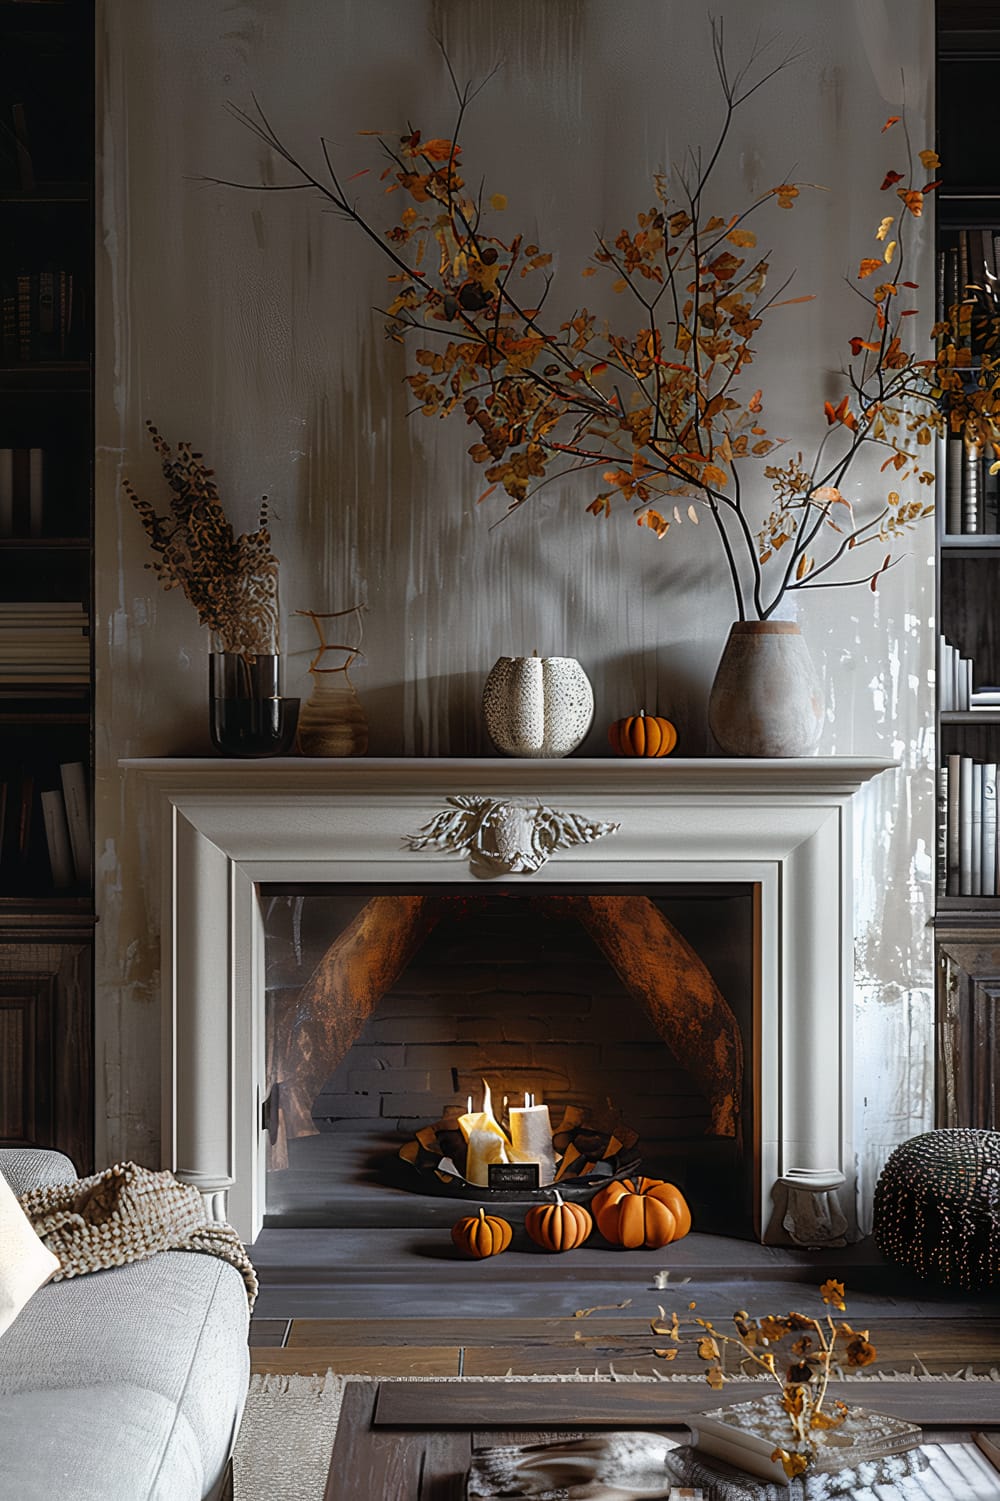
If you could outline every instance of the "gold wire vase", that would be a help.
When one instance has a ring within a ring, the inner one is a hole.
[[[299,755],[316,757],[343,757],[365,755],[368,745],[368,721],[356,690],[349,676],[349,668],[361,654],[361,605],[348,610],[323,614],[310,611],[295,612],[311,619],[320,641],[320,646],[309,666],[312,690],[300,710],[296,743]],[[357,618],[359,643],[352,646],[328,642],[322,622],[352,614]],[[345,653],[345,660],[337,666],[320,665],[329,653]]]

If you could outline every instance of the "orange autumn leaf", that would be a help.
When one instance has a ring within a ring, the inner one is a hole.
[[[881,185],[881,191],[886,191],[897,183],[903,180],[903,174],[891,170],[887,172]]]
[[[583,277],[591,277],[597,274],[597,268],[593,266],[588,266],[583,268],[581,275]]]
[[[918,190],[906,189],[897,189],[897,194],[909,212],[915,217],[921,217],[923,210],[923,193]]]
[[[863,279],[881,269],[883,265],[883,261],[879,258],[874,258],[866,257],[861,260],[858,275],[858,279]]]
[[[490,201],[491,208],[498,212],[506,209],[508,204],[507,195],[500,193],[496,193],[491,196]]]
[[[856,419],[849,409],[849,398],[846,394],[835,408],[830,401],[824,402],[824,410],[828,424],[841,423],[851,428],[856,428]]]
[[[726,237],[730,242],[740,248],[751,248],[757,245],[757,236],[751,231],[746,229],[736,228],[729,232]]]
[[[497,483],[493,483],[483,492],[477,498],[477,504],[486,500],[497,488]]]
[[[890,116],[883,125],[881,133],[885,133],[888,129],[896,123],[898,123],[901,117],[897,116]]]
[[[419,145],[420,153],[434,161],[448,162],[452,157],[457,158],[461,153],[461,148],[455,145],[452,141],[441,138],[433,138]]]
[[[747,410],[752,413],[759,413],[762,409],[762,390],[759,389],[755,391],[748,404]]]
[[[853,357],[857,357],[862,349],[878,352],[880,346],[878,342],[863,339],[857,335],[849,341]]]
[[[783,184],[774,188],[772,191],[777,198],[779,206],[783,208],[791,208],[795,199],[799,196],[799,188],[792,184]]]
[[[931,171],[935,170],[941,165],[939,156],[933,149],[925,149],[918,153],[920,161],[926,170]]]

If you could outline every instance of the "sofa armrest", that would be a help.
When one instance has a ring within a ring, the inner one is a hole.
[[[72,1161],[61,1152],[44,1148],[14,1147],[0,1149],[0,1172],[17,1196],[33,1188],[75,1181],[78,1175]]]

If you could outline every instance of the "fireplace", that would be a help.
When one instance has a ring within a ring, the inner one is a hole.
[[[851,798],[862,784],[894,763],[838,757],[788,761],[688,760],[269,760],[254,762],[173,759],[124,762],[157,792],[162,804],[162,967],[164,1038],[163,1133],[165,1164],[200,1189],[216,1217],[228,1217],[250,1242],[264,1221],[267,1141],[263,888],[324,885],[417,892],[503,888],[552,898],[715,885],[750,889],[754,911],[752,1074],[755,1100],[751,1176],[752,1217],[763,1240],[818,1245],[855,1235],[851,1073],[852,917]]]
[[[554,1127],[566,1119],[577,1141],[563,1165],[562,1187],[581,1192],[612,1171],[640,1170],[682,1184],[701,1230],[748,1236],[759,1233],[752,1191],[759,1122],[754,1087],[758,889],[749,885],[552,887],[523,882],[440,888],[262,887],[266,969],[266,1078],[272,1127],[266,1184],[265,1226],[339,1225],[349,1204],[351,1221],[371,1227],[418,1223],[434,1211],[411,1196],[482,1197],[466,1180],[466,1144],[458,1119],[490,1087],[500,1121],[510,1130],[506,1106],[544,1105]],[[354,1011],[351,1030],[326,1025]],[[575,1155],[584,1141],[599,1158]]]

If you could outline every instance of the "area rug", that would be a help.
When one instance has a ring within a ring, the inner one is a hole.
[[[337,1375],[328,1370],[324,1375],[257,1375],[252,1378],[234,1456],[234,1501],[322,1501],[345,1382],[372,1379],[361,1376]],[[612,1372],[598,1375],[580,1373],[565,1376],[507,1377],[519,1381],[647,1382],[687,1380],[704,1387],[703,1375],[663,1377]],[[897,1381],[1000,1381],[1000,1371],[978,1374],[968,1370],[944,1376],[931,1376],[916,1372],[870,1373],[861,1378],[872,1385],[879,1379]],[[406,1380],[496,1381],[498,1377],[410,1377]],[[377,1382],[403,1378],[378,1377]]]

